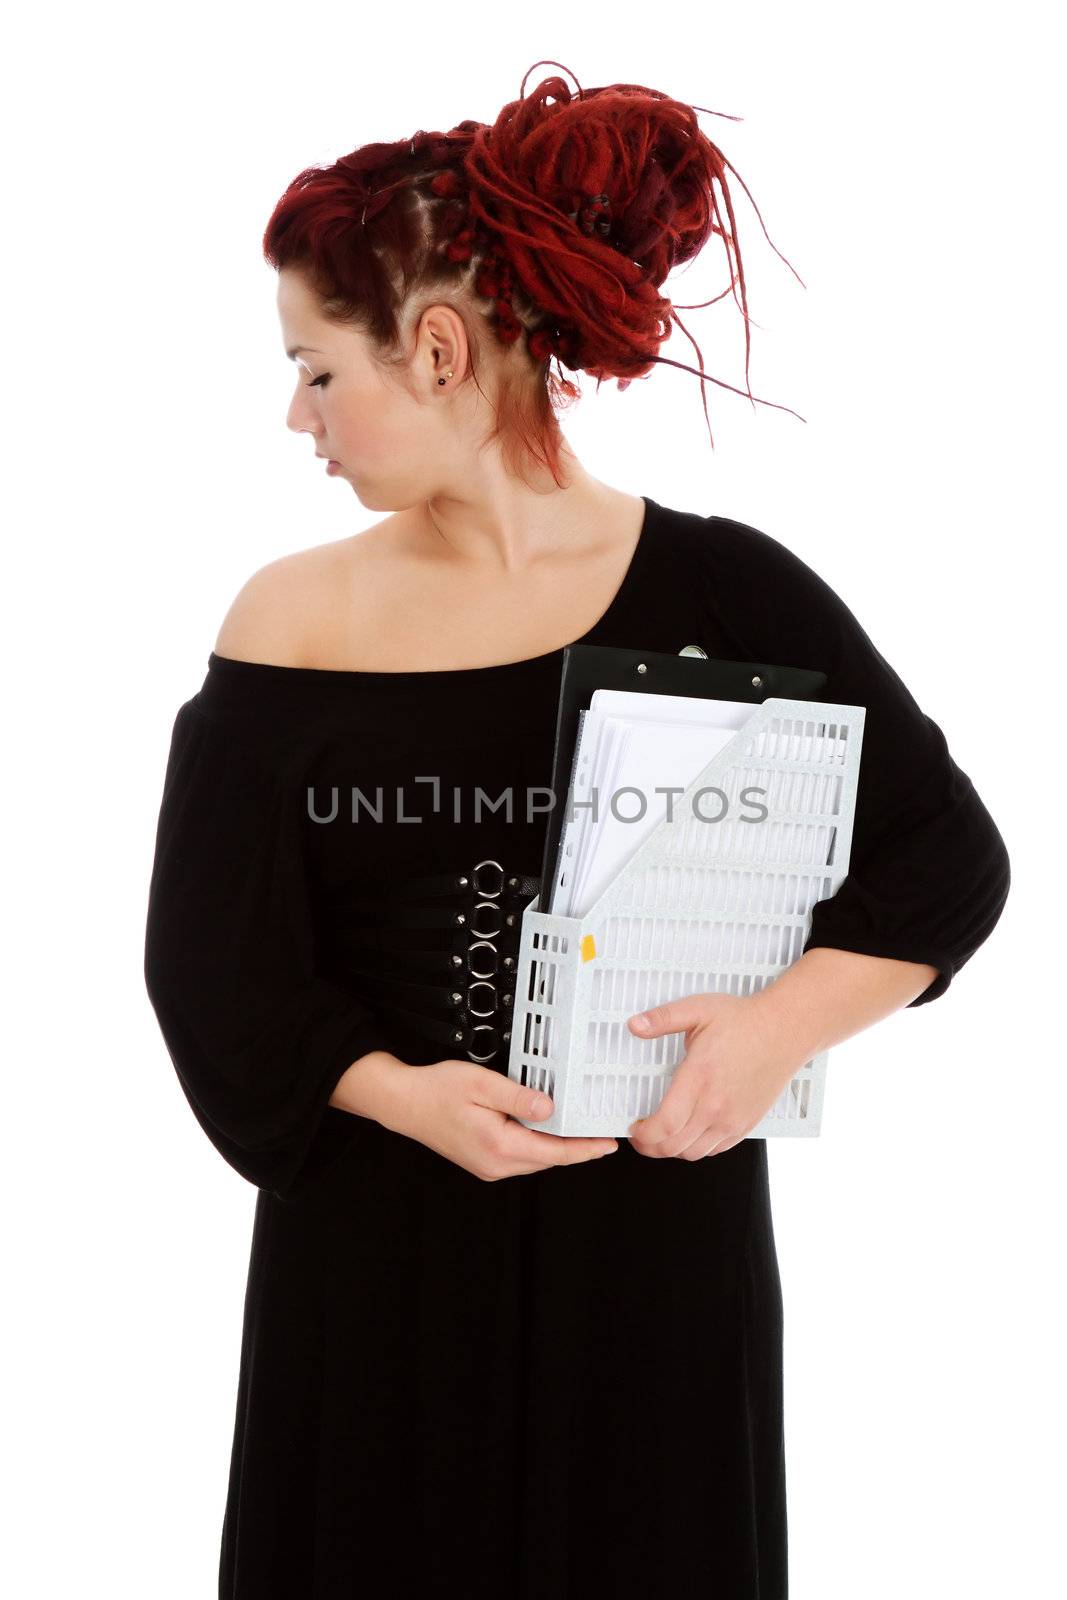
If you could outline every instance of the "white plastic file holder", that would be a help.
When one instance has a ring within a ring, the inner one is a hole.
[[[510,1078],[553,1096],[553,1116],[523,1125],[560,1135],[626,1137],[633,1121],[657,1110],[686,1048],[684,1033],[643,1041],[627,1028],[628,1017],[651,1006],[697,993],[744,995],[760,990],[800,957],[816,903],[835,894],[848,873],[865,713],[865,707],[769,697],[706,765],[590,909],[580,916],[558,916],[538,910],[540,896],[524,909],[508,1070]],[[821,1123],[827,1051],[802,1065],[749,1137],[818,1135]],[[767,816],[746,821],[762,806]]]

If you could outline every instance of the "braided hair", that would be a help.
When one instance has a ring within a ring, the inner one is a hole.
[[[444,293],[481,312],[497,341],[507,347],[523,339],[533,367],[543,371],[539,386],[502,381],[493,433],[517,462],[524,448],[559,476],[559,431],[554,409],[579,395],[561,370],[586,371],[598,381],[615,378],[621,390],[662,362],[697,374],[707,421],[706,380],[755,400],[749,383],[750,333],[746,290],[727,168],[752,198],[733,166],[698,126],[695,108],[639,84],[572,90],[558,75],[543,79],[528,97],[523,93],[532,68],[525,74],[518,99],[505,105],[492,125],[468,119],[446,133],[420,131],[402,141],[363,145],[327,167],[307,168],[290,183],[275,207],[264,234],[263,253],[270,266],[301,268],[322,303],[323,315],[364,327],[385,359],[403,363],[401,325],[413,304],[430,305]],[[731,285],[714,299],[733,293],[745,322],[745,391],[706,375],[701,351],[660,288],[671,270],[694,257],[714,233],[724,242]],[[699,369],[657,355],[674,321],[698,351]],[[480,345],[476,326],[467,328],[473,358]]]

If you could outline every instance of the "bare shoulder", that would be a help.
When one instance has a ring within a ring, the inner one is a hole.
[[[234,598],[218,632],[214,648],[219,656],[283,666],[307,666],[315,657],[324,632],[330,631],[338,606],[350,595],[353,577],[372,564],[384,541],[390,542],[390,525],[396,522],[395,513],[358,534],[288,554],[266,564],[251,575]]]

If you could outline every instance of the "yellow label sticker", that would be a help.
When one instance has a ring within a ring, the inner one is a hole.
[[[581,958],[584,963],[595,958],[596,954],[595,940],[593,934],[586,934],[580,941]]]

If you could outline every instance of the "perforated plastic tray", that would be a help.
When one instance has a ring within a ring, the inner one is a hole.
[[[539,896],[523,912],[508,1072],[513,1079],[553,1096],[554,1115],[524,1125],[560,1135],[626,1137],[633,1120],[656,1111],[684,1054],[684,1033],[642,1041],[625,1025],[632,1014],[697,992],[745,995],[761,989],[799,958],[810,927],[813,905],[834,895],[848,873],[865,713],[864,707],[769,697],[709,762],[591,908],[578,918],[539,911]],[[819,1134],[828,1051],[802,1065],[749,1137]],[[746,820],[760,804],[768,813],[759,821]]]

